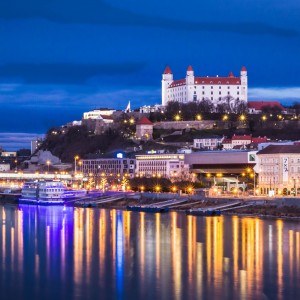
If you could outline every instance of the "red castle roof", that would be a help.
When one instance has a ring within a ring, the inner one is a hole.
[[[241,70],[242,71],[247,71],[245,66],[243,66]]]
[[[190,64],[187,70],[188,71],[193,71],[193,69],[191,65]]]
[[[166,67],[163,74],[172,74],[172,72],[169,66],[166,66]]]
[[[153,125],[153,123],[147,118],[146,117],[142,117],[136,124],[137,125]]]

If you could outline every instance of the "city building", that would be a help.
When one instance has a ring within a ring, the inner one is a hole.
[[[282,113],[287,113],[286,109],[278,102],[276,101],[249,101],[247,104],[248,108],[248,112],[251,114],[258,114],[262,113],[263,109],[266,108],[275,108]]]
[[[37,138],[37,139],[31,141],[31,154],[34,154],[42,144],[43,140],[41,138]]]
[[[224,138],[224,137],[219,136],[215,135],[214,136],[210,136],[201,138],[197,138],[193,140],[193,147],[197,149],[211,150],[215,150],[221,145]]]
[[[98,176],[100,177],[103,173],[107,178],[107,176],[116,177],[116,176],[122,178],[123,176],[134,177],[135,165],[135,159],[129,158],[123,158],[123,155],[120,155],[120,158],[109,158],[87,159],[83,159],[79,161],[78,170],[86,176],[90,174],[94,176]]]
[[[232,137],[232,148],[234,148],[236,146],[247,145],[251,143],[252,141],[252,136],[250,135],[235,135],[235,133]]]
[[[144,155],[136,155],[136,176],[145,177],[152,177],[157,176],[172,179],[175,181],[178,180],[189,180],[190,176],[189,169],[189,165],[184,162],[185,154],[146,154]]]
[[[252,184],[251,189],[254,184],[255,177],[253,169],[257,162],[256,151],[238,150],[230,150],[228,151],[200,151],[185,155],[185,164],[189,164],[190,172],[197,174],[201,178],[206,178],[206,180],[210,181],[211,185],[220,185],[225,191],[229,191],[233,188],[240,187],[245,189],[247,185],[246,183]],[[254,178],[249,177],[249,170]]]
[[[105,108],[100,108],[88,112],[84,112],[83,115],[83,119],[97,119],[110,120],[110,118],[104,118],[107,117],[114,115],[112,114],[117,110]]]
[[[300,145],[270,145],[257,153],[258,162],[255,168],[258,174],[259,190],[261,194],[272,196],[277,195],[299,195],[300,191]]]
[[[149,140],[152,139],[153,129],[153,124],[148,118],[144,117],[142,117],[136,124],[136,137],[139,139]]]
[[[186,77],[182,79],[176,80],[173,79],[173,74],[169,66],[167,66],[162,76],[162,105],[166,106],[169,101],[177,101],[183,103],[187,103],[193,101],[209,100],[213,103],[215,107],[219,104],[225,103],[234,106],[237,101],[243,101],[247,102],[248,98],[248,86],[247,71],[245,67],[241,68],[240,77],[235,77],[231,71],[227,77],[218,77],[220,76],[212,77],[205,76],[199,77],[195,76],[193,68],[189,66],[186,73]]]
[[[163,112],[163,107],[160,105],[157,104],[153,106],[148,105],[147,107],[147,105],[141,106],[139,110],[141,112],[139,113],[148,114],[154,112]]]
[[[254,146],[250,148],[258,148],[260,144],[265,143],[268,141],[268,137],[253,137],[250,135],[233,135],[231,139],[223,139],[222,142],[223,150],[240,149],[245,149],[250,147],[245,147],[248,146]]]

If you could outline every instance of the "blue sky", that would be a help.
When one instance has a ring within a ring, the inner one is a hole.
[[[136,0],[93,0],[77,1],[63,0],[39,1],[10,0],[0,2],[0,101],[1,107],[0,130],[0,144],[9,150],[21,144],[13,144],[13,134],[7,142],[8,133],[19,133],[42,134],[51,126],[60,125],[72,120],[81,118],[83,112],[98,107],[106,107],[125,108],[130,99],[133,107],[148,104],[160,103],[160,87],[161,75],[166,65],[170,65],[176,79],[183,77],[188,65],[192,65],[197,76],[227,76],[230,70],[237,76],[243,64],[247,67],[249,79],[249,98],[253,100],[278,100],[284,103],[291,103],[300,99],[299,71],[300,67],[300,2],[293,0],[280,1],[276,0],[215,0],[205,1],[153,0],[144,3]],[[20,141],[20,135],[15,134],[15,142]]]

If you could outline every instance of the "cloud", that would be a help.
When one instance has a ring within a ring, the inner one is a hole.
[[[17,63],[19,64],[7,64],[0,66],[0,77],[4,78],[7,80],[14,80],[28,83],[41,84],[45,83],[52,84],[58,83],[63,84],[80,84],[85,82],[94,77],[103,77],[128,75],[143,69],[145,64],[143,63],[94,64],[66,64],[61,63],[43,64]],[[14,86],[6,84],[7,85],[1,85],[0,87],[7,89]]]
[[[289,37],[298,35],[298,32],[292,29],[273,26],[263,22],[215,22],[215,20],[211,22],[197,22],[152,16],[135,13],[128,10],[116,7],[109,4],[102,0],[88,0],[82,1],[60,0],[45,1],[35,0],[30,0],[30,5],[25,0],[11,0],[9,1],[1,1],[0,6],[0,18],[5,19],[39,18],[61,23],[74,23],[97,24],[119,26],[125,26],[156,27],[175,30],[221,32],[230,32],[244,34],[264,35],[265,34],[279,36]],[[200,9],[199,5],[197,8]]]
[[[21,132],[14,133],[2,132],[4,133],[0,133],[0,145],[4,150],[9,151],[15,151],[21,149],[21,148],[30,149],[31,145],[30,143],[31,141],[36,139],[37,138],[43,138],[45,134],[29,133],[19,133]]]
[[[261,87],[263,88],[249,88],[248,93],[248,99],[255,100],[276,100],[284,102],[290,102],[294,100],[300,100],[300,87],[265,87],[267,88]]]

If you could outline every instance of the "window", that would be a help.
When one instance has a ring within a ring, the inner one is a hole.
[[[221,95],[221,91],[219,91],[219,95]]]
[[[250,154],[249,157],[249,161],[255,161],[255,154]]]
[[[202,94],[203,95],[206,93],[203,91]]]
[[[211,91],[211,95],[213,95],[213,91]]]
[[[211,100],[213,100],[213,97],[211,97]]]
[[[228,95],[230,95],[230,92],[228,92]]]
[[[211,89],[213,89],[213,86],[211,86]]]
[[[229,89],[230,89],[230,86],[226,87]]]

